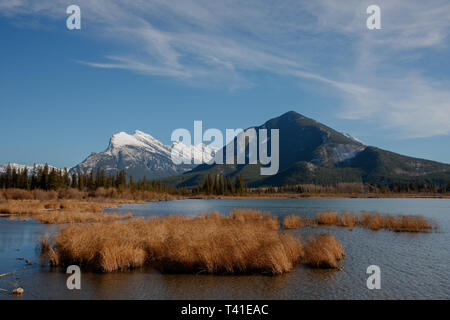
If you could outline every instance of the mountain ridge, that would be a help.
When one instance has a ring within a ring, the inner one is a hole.
[[[430,160],[409,157],[375,147],[365,145],[360,141],[348,135],[337,131],[313,119],[304,116],[294,111],[290,111],[267,121],[262,125],[249,128],[279,129],[280,135],[279,147],[280,167],[278,173],[272,176],[264,177],[258,174],[260,165],[201,165],[186,173],[170,179],[173,184],[180,186],[190,186],[201,183],[208,174],[213,175],[220,174],[232,177],[239,175],[251,186],[277,186],[291,184],[311,183],[322,184],[335,184],[341,182],[384,183],[395,181],[409,182],[416,181],[450,181],[450,165]]]
[[[103,169],[107,173],[115,173],[122,170],[126,171],[128,175],[139,178],[144,176],[151,179],[161,178],[182,173],[191,169],[196,166],[193,164],[184,164],[178,165],[174,164],[171,157],[172,149],[176,146],[182,150],[182,156],[179,157],[194,161],[194,159],[201,159],[210,160],[215,150],[203,144],[187,146],[179,142],[175,142],[170,145],[165,145],[160,141],[152,136],[139,130],[135,130],[133,135],[123,132],[118,132],[111,137],[108,146],[103,152],[97,153],[91,153],[84,161],[70,169],[70,173],[76,172],[87,173],[92,170]],[[192,155],[192,159],[186,156],[188,151]]]

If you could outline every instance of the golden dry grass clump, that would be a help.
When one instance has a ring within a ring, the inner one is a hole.
[[[283,227],[286,229],[292,229],[303,228],[305,225],[302,218],[299,216],[292,214],[288,215],[283,218]]]
[[[341,215],[334,211],[327,211],[323,212],[319,212],[316,214],[317,218],[317,224],[328,225],[342,226],[352,228],[358,224],[359,219],[357,215],[348,211],[344,211]]]
[[[340,215],[339,220],[339,226],[342,226],[352,228],[359,223],[359,218],[357,214],[347,211],[345,211]]]
[[[344,258],[345,254],[345,250],[341,244],[336,238],[331,235],[326,234],[322,234],[315,237],[310,237],[308,240],[308,244],[304,247],[305,253],[303,263],[312,267],[325,268],[337,268],[339,265],[339,261]]]
[[[37,222],[49,224],[70,223],[83,223],[106,222],[128,219],[133,218],[131,213],[122,214],[116,213],[100,213],[82,212],[54,211],[50,212],[33,215],[33,217]]]
[[[241,222],[249,222],[254,221],[257,223],[262,223],[267,227],[274,230],[279,230],[279,224],[278,217],[274,216],[269,213],[260,210],[245,208],[247,209],[239,208],[235,208],[230,212],[229,217],[234,220],[237,220]]]
[[[25,214],[33,214],[42,212],[45,208],[43,202],[36,200],[6,200],[0,202],[0,214],[16,214],[20,215]]]
[[[339,216],[337,212],[333,211],[326,211],[324,212],[320,212],[316,213],[317,219],[318,224],[329,225],[337,225],[339,222]]]
[[[422,216],[401,215],[397,216],[387,215],[383,215],[377,212],[367,212],[363,211],[361,215],[347,211],[340,214],[334,211],[326,211],[324,212],[317,212],[315,220],[292,215],[285,216],[283,220],[283,225],[285,229],[301,228],[305,226],[313,225],[338,226],[347,227],[351,229],[358,226],[374,230],[384,229],[399,232],[428,232],[439,228],[436,223]]]
[[[91,212],[100,213],[106,208],[117,207],[119,204],[95,202],[83,200],[51,200],[47,201],[37,200],[5,200],[0,202],[0,214],[19,215],[32,215],[55,211],[78,212]]]
[[[361,226],[374,230],[385,229],[394,231],[399,232],[424,232],[431,231],[434,229],[438,229],[438,225],[428,220],[422,216],[411,216],[399,215],[401,216],[382,215],[377,212],[363,212],[359,222]]]
[[[265,217],[232,215],[227,217],[216,213],[192,218],[181,216],[171,216],[148,219],[134,219],[124,222],[99,223],[79,225],[75,224],[64,227],[53,237],[54,245],[49,249],[48,243],[43,243],[52,265],[61,265],[76,264],[105,272],[140,267],[146,265],[153,266],[164,272],[245,273],[257,272],[271,274],[281,274],[289,271],[304,257],[304,251],[300,240],[290,234],[277,232]]]
[[[364,212],[360,215],[346,211],[341,214],[333,211],[329,211],[325,212],[319,212],[316,214],[318,224],[327,225],[342,226],[352,228],[355,226],[359,226],[373,230],[385,229],[398,232],[427,232],[438,228],[437,224],[434,223],[422,216],[407,216],[403,215],[397,216],[387,215],[383,215],[377,212]]]
[[[306,217],[301,217],[297,215],[293,214],[289,214],[291,215],[286,215],[283,219],[283,228],[286,229],[295,229],[312,226],[315,227],[317,226],[317,221],[314,219]]]

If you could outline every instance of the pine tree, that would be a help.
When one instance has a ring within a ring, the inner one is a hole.
[[[235,194],[235,190],[233,185],[231,181],[231,179],[228,175],[227,178],[227,182],[226,180],[227,188],[231,194]]]
[[[222,195],[225,194],[223,179],[223,177],[221,174],[219,177],[219,182],[218,193]]]
[[[94,174],[95,169],[93,168],[90,172],[89,179],[88,177],[87,187],[91,189],[95,189],[95,172]]]
[[[40,188],[44,190],[49,190],[49,169],[48,164],[45,164],[44,168],[41,170],[40,171],[40,177],[39,182],[40,180]]]
[[[27,167],[25,167],[21,174],[20,188],[21,188],[29,190],[30,189],[29,172]]]
[[[70,187],[71,184],[70,179],[69,173],[67,168],[65,168],[64,171],[63,180],[63,184],[64,188],[66,188]]]
[[[75,170],[72,174],[71,188],[78,188],[78,178],[76,173]]]
[[[83,174],[80,172],[78,172],[78,186],[79,190],[84,190],[85,186],[85,178],[84,174]]]

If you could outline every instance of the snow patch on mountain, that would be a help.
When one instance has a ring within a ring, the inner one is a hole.
[[[331,147],[332,153],[332,157],[335,163],[340,162],[347,160],[348,160],[354,157],[360,152],[364,150],[366,148],[363,146],[359,146],[348,144],[338,144]]]
[[[348,138],[355,142],[360,143],[358,144],[363,144],[364,146],[364,143],[359,139],[350,135],[349,133],[342,132],[343,135]]]

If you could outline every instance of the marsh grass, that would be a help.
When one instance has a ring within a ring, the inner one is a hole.
[[[313,267],[333,267],[338,259],[336,255],[325,256],[316,250],[329,251],[329,243],[321,240],[310,245],[307,254],[301,240],[290,233],[280,231],[277,219],[265,213],[238,209],[227,216],[214,212],[193,217],[173,215],[162,217],[153,217],[149,219],[135,218],[125,221],[121,221],[81,224],[72,224],[64,226],[52,237],[52,246],[48,239],[41,239],[42,249],[53,266],[75,264],[101,272],[121,271],[146,266],[151,266],[165,273],[247,274],[252,273],[260,273],[270,275],[278,275],[291,271],[295,266],[303,261]],[[321,256],[321,263],[311,263]],[[308,254],[315,255],[308,259]],[[321,248],[322,243],[327,248]]]
[[[401,215],[399,216],[383,215],[377,212],[363,212],[361,218],[360,216],[359,224],[364,227],[374,230],[384,229],[391,230],[397,232],[429,232],[433,230],[437,230],[439,228],[437,223],[429,220],[422,216],[411,216]]]
[[[340,213],[333,211],[326,211],[324,212],[317,212],[315,221],[318,225],[331,226],[337,226],[346,227],[352,229],[357,226],[363,227],[373,230],[377,230],[384,229],[397,232],[430,232],[439,228],[437,223],[422,216],[404,215],[395,216],[391,215],[381,214],[377,212],[367,212],[363,211],[360,215],[347,211]],[[286,229],[301,228],[305,226],[305,222],[308,218],[304,218],[294,215],[289,215],[284,218],[283,223],[283,227]]]
[[[182,198],[180,196],[150,191],[109,188],[99,188],[95,190],[86,190],[82,191],[74,188],[65,188],[57,191],[51,190],[48,191],[39,189],[31,190],[32,191],[21,189],[9,188],[7,189],[0,189],[0,201],[9,200],[37,200],[42,201],[73,200],[77,200],[103,202],[136,202],[173,200]]]
[[[310,226],[315,227],[318,223],[313,219],[305,217],[301,217],[297,215],[291,214],[290,215],[286,215],[283,219],[283,228],[286,229],[296,229],[305,227]]]
[[[8,215],[26,215],[30,216],[55,211],[101,213],[106,208],[118,207],[118,204],[97,202],[78,200],[52,200],[48,201],[36,200],[7,200],[3,201],[0,201],[0,213]]]
[[[270,213],[259,210],[246,208],[247,209],[239,208],[235,208],[230,212],[229,217],[230,219],[235,220],[246,223],[251,223],[252,221],[257,223],[261,223],[268,228],[274,230],[278,230],[280,226],[278,219],[279,218],[270,214]]]
[[[322,234],[315,237],[310,237],[307,244],[304,249],[305,251],[305,255],[303,261],[306,265],[313,267],[322,268],[336,268],[339,266],[339,262],[343,259],[345,255],[345,251],[342,245],[336,238],[331,235],[326,234]]]
[[[73,223],[84,223],[105,222],[109,222],[119,220],[129,219],[133,217],[131,213],[122,214],[116,213],[101,213],[81,212],[61,211],[53,212],[55,211],[33,215],[33,218],[38,222],[48,224]]]
[[[359,219],[357,215],[348,211],[344,211],[341,215],[334,211],[327,211],[325,212],[319,212],[316,214],[317,218],[317,223],[323,225],[331,225],[347,227],[352,228],[358,224]]]

